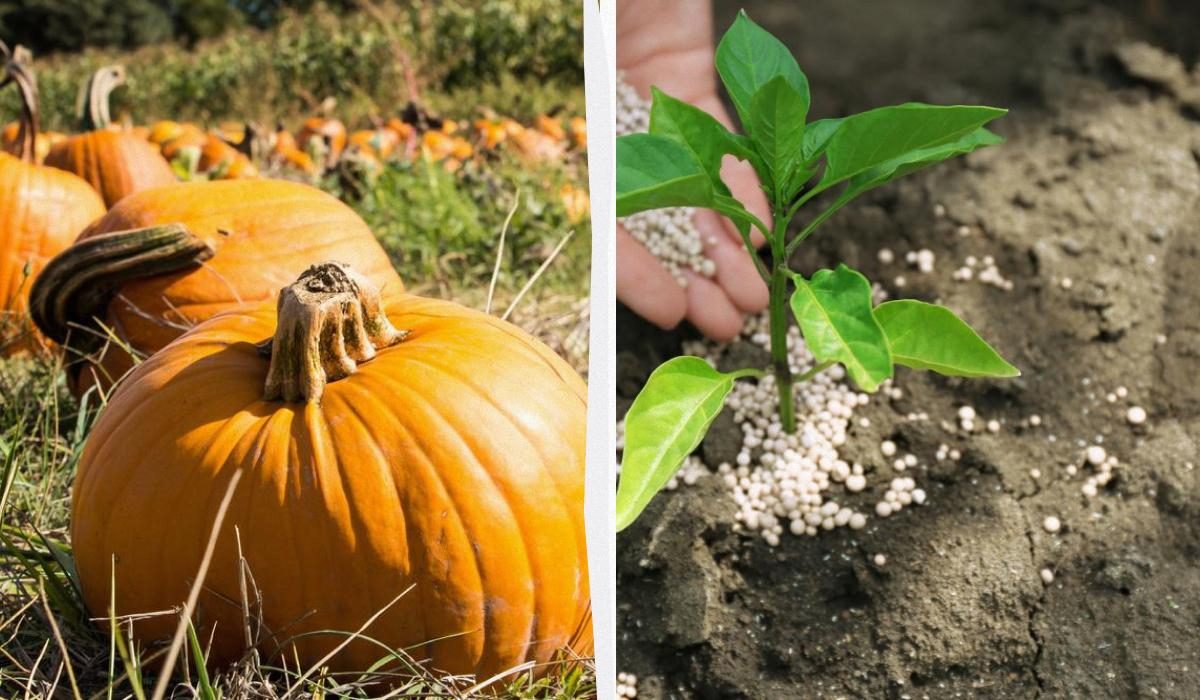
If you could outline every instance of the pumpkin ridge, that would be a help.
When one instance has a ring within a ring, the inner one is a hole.
[[[365,519],[354,507],[352,501],[353,490],[347,480],[350,470],[339,453],[333,446],[332,428],[323,409],[314,405],[305,406],[301,427],[306,437],[313,460],[319,464],[332,460],[323,469],[334,476],[327,481],[338,488],[338,505],[348,520],[352,537],[344,536],[350,549],[356,551],[366,543],[371,544],[372,538]],[[377,472],[385,474],[392,488],[388,491],[395,511],[401,515],[397,518],[405,544],[404,563],[408,568],[407,577],[412,578],[411,551],[408,523],[398,497],[392,471],[385,468],[387,464],[377,442],[358,442],[359,447],[369,447],[378,467]],[[373,570],[363,567],[362,558],[351,556],[351,560],[356,566],[354,571],[367,600],[375,602],[369,607],[381,607],[377,601],[384,600],[391,601],[405,586],[398,587],[396,591],[388,591],[381,595],[375,584],[390,579],[373,575]],[[324,481],[320,481],[318,494],[322,513],[332,521],[337,521],[340,516],[328,507],[330,496]],[[338,561],[334,551],[334,544],[327,533],[323,533],[328,553],[325,561]],[[377,628],[386,624],[387,617],[382,617],[374,622]],[[395,615],[400,611],[393,609],[386,614]],[[368,616],[374,614],[377,610],[369,610]],[[328,400],[335,401],[336,397],[330,396]],[[369,627],[367,633],[373,632]]]
[[[124,384],[121,390],[112,397],[100,414],[106,424],[113,421],[119,424],[132,421],[141,424],[159,415],[151,411],[147,415],[145,404],[132,400],[124,400],[125,396],[134,392],[124,391]],[[103,458],[110,455],[110,437],[114,434],[110,431],[95,431],[84,449],[91,457],[86,463],[110,464],[112,460]],[[95,483],[95,477],[104,475],[95,469],[80,468],[73,491],[73,501],[92,495],[91,485]],[[166,430],[152,431],[156,437],[143,446],[142,454],[147,457],[158,451],[161,441],[171,438]],[[137,472],[137,465],[125,465],[122,470],[132,475]],[[155,372],[145,372],[137,381],[147,380],[153,376]],[[113,494],[120,494],[128,484],[117,487]],[[116,444],[111,449],[120,450],[124,445]],[[203,428],[193,425],[189,432]],[[246,409],[253,408],[253,402]],[[257,396],[254,403],[259,403]],[[204,367],[201,371],[210,370]],[[214,367],[210,371],[218,369]]]
[[[559,513],[566,514],[571,512],[568,498],[555,472],[544,467],[551,462],[537,441],[533,440],[520,423],[502,404],[463,374],[443,365],[437,364],[413,356],[417,353],[408,353],[405,358],[410,363],[422,365],[456,381],[460,387],[466,388],[496,409],[497,414],[502,416],[515,433],[522,437],[530,451],[538,456],[541,467],[540,481],[553,483]],[[572,522],[571,540],[576,558],[576,569],[582,568],[578,564],[586,559],[586,539],[580,536],[585,534],[576,531]],[[531,579],[534,583],[535,614],[529,637],[526,654],[541,638],[534,635],[540,616],[537,603],[539,599],[536,582],[541,578],[535,574]],[[515,518],[518,524],[527,553],[537,550],[525,538],[525,530],[519,518]],[[482,466],[477,450],[456,430],[451,430],[462,439],[463,443]],[[489,476],[497,490],[508,496],[509,492],[501,487],[489,471]],[[403,385],[402,381],[392,380],[381,376],[378,380],[386,384]],[[447,426],[453,424],[438,411],[439,416]],[[530,557],[530,568],[535,571],[539,567],[534,567]],[[582,543],[585,549],[582,553],[578,548]],[[571,446],[563,444],[564,449],[569,450]],[[511,506],[510,498],[505,501]],[[363,380],[369,376],[364,373]]]
[[[530,606],[528,628],[524,631],[521,658],[528,658],[534,631],[534,624],[540,612],[538,579],[541,567],[535,566],[531,551],[531,547],[526,530],[531,529],[529,524],[522,519],[514,505],[515,494],[499,481],[481,458],[478,449],[454,426],[454,422],[448,419],[441,409],[419,392],[398,381],[393,387],[405,391],[425,406],[426,415],[435,418],[445,431],[456,438],[460,446],[471,459],[474,466],[492,488],[499,494],[512,521],[512,527],[521,543],[523,556],[530,575]],[[416,443],[421,445],[422,452],[428,456],[431,452],[427,439],[420,435],[415,435]],[[387,406],[393,420],[399,421],[403,420],[395,411],[393,406]],[[493,615],[485,599],[485,625]],[[445,483],[444,475],[435,466],[435,471],[440,482]],[[489,577],[484,576],[481,569],[480,576],[486,588]],[[450,495],[452,491],[447,489],[446,494],[459,506],[457,499]],[[478,557],[474,557],[478,568],[482,565]],[[415,402],[409,401],[404,404],[410,406]],[[364,384],[368,378],[363,376]],[[476,538],[470,537],[472,543]],[[488,634],[485,626],[484,634]]]
[[[468,309],[468,314],[442,314],[425,311],[412,311],[399,309],[395,312],[403,317],[415,316],[434,319],[451,320],[470,320],[500,331],[509,337],[520,342],[522,346],[529,350],[532,357],[552,370],[556,375],[585,406],[586,404],[586,395],[581,395],[573,385],[580,382],[572,382],[569,375],[564,374],[559,363],[566,363],[551,352],[548,357],[532,341],[537,341],[507,322],[473,309]],[[398,303],[394,300],[388,304],[389,312]],[[407,295],[408,299],[422,298],[415,295]]]
[[[559,364],[546,355],[530,341],[534,340],[523,331],[509,323],[475,310],[471,310],[472,314],[455,316],[436,314],[425,312],[402,312],[400,313],[423,315],[434,318],[468,318],[487,325],[518,341],[525,347],[530,350],[531,354],[554,372],[580,401],[586,405],[586,396],[578,393],[573,387],[568,375],[564,375]],[[551,356],[561,362],[561,358],[556,355]]]
[[[368,436],[369,440],[356,443],[370,446],[378,461],[376,465],[381,473],[386,474],[396,501],[400,519],[404,528],[409,574],[416,586],[415,590],[420,597],[422,614],[417,616],[421,625],[420,645],[427,655],[432,656],[432,644],[442,640],[431,637],[430,622],[424,611],[437,609],[426,594],[430,592],[430,587],[421,585],[418,580],[420,571],[429,568],[429,555],[424,546],[414,544],[412,538],[416,527],[410,523],[411,509],[391,465],[391,460],[380,447],[385,442],[372,426],[372,422],[359,407],[359,403],[373,403],[376,410],[380,408],[387,409],[386,404],[365,392],[357,401],[350,401],[344,391],[330,395],[331,401],[341,404],[340,410],[348,411],[354,418],[354,430]],[[443,480],[426,454],[421,450],[425,470],[436,484],[448,502],[453,502]],[[483,579],[478,560],[472,551],[472,567],[475,572],[474,584],[481,588]],[[396,422],[395,427],[414,445],[418,444],[412,432],[405,423]],[[467,542],[471,540],[456,507],[453,512],[459,531]],[[485,641],[482,626],[479,630],[465,630],[465,635],[478,631],[482,634],[475,660],[476,665]],[[328,424],[328,415],[324,412],[336,410],[330,404],[321,411],[323,420]],[[479,618],[486,622],[486,612],[482,606],[476,609]]]
[[[546,458],[541,447],[530,435],[512,413],[508,411],[504,404],[496,400],[492,395],[481,388],[466,375],[455,371],[451,367],[432,362],[414,353],[410,353],[404,358],[408,362],[425,366],[458,381],[462,387],[470,389],[474,394],[488,403],[501,415],[505,418],[514,431],[520,434],[532,451],[541,457]],[[556,491],[564,510],[568,510],[566,496],[561,490],[561,486],[550,471],[545,471],[544,477],[555,483]],[[541,464],[546,465],[549,460],[543,459]],[[380,380],[387,382],[386,378]]]
[[[451,510],[464,540],[470,547],[471,562],[481,591],[486,589],[488,577],[484,575],[480,558],[473,545],[478,538],[462,517],[462,512],[467,510],[460,498],[456,498],[442,469],[432,456],[429,441],[421,439],[421,431],[413,429],[409,420],[396,413],[394,404],[386,403],[379,399],[377,393],[365,390],[376,381],[366,376],[361,376],[353,389],[342,389],[357,395],[358,402],[351,401],[343,395],[343,401],[361,427],[371,436],[373,443],[377,448],[386,442],[371,425],[368,413],[359,407],[358,403],[371,403],[373,412],[390,417],[392,425],[406,436],[416,453],[423,463],[429,481],[434,482],[445,500],[453,506]],[[480,650],[487,649],[489,609],[485,598],[477,610],[482,625],[477,629],[456,630],[450,634],[469,635],[477,632],[481,635]],[[510,516],[513,530],[517,532],[524,548],[525,543],[516,514],[506,497],[504,503]],[[492,483],[491,475],[479,460],[475,452],[467,446],[467,450],[479,471]],[[427,414],[438,418],[448,432],[457,435],[456,431],[446,423],[443,414],[430,410]],[[395,482],[395,474],[391,471],[392,459],[386,459],[381,463]],[[430,564],[428,553],[424,548],[420,548],[423,562],[427,568]],[[482,661],[482,655],[475,660],[476,668]],[[415,396],[421,395],[404,387]],[[424,620],[428,634],[428,621]],[[410,511],[405,509],[406,518]]]

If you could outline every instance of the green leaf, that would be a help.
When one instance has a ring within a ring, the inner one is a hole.
[[[714,194],[710,176],[688,148],[672,138],[651,134],[631,134],[617,138],[616,147],[617,167],[616,185],[617,197],[617,216],[621,217],[651,209],[678,206],[707,207],[712,205]]]
[[[805,131],[805,118],[808,107],[808,98],[797,91],[784,76],[780,75],[773,78],[752,95],[748,117],[744,124],[758,152],[764,160],[770,177],[767,184],[773,191],[788,186],[793,171],[800,160]]]
[[[914,368],[930,370],[949,376],[980,377],[1014,377],[1020,375],[1020,371],[1006,361],[967,324],[945,307],[914,300],[897,300],[884,303],[875,308],[874,315],[885,332],[895,363]]]
[[[220,700],[220,694],[212,685],[206,667],[207,660],[192,621],[189,618],[186,622],[187,626],[186,630],[188,642],[198,679],[197,697],[201,700]]]
[[[849,180],[849,190],[854,190],[853,197],[861,193],[928,166],[936,164],[953,157],[971,152],[982,147],[1003,143],[1004,139],[983,127],[979,128],[952,142],[928,148],[911,151],[897,158],[858,174]]]
[[[715,118],[703,110],[673,97],[656,88],[652,88],[652,100],[649,133],[672,138],[685,146],[708,174],[716,192],[728,195],[729,191],[720,178],[720,170],[723,157],[727,154],[732,154],[744,160],[750,156],[744,145]]]
[[[742,11],[718,44],[715,56],[716,68],[735,106],[743,125],[749,125],[752,120],[752,100],[755,94],[777,76],[782,77],[797,93],[803,104],[803,114],[807,113],[810,97],[808,82],[792,54],[782,42],[753,21]],[[801,115],[796,118],[802,122],[805,116]]]
[[[979,106],[942,106],[911,103],[877,109],[844,118],[829,140],[825,153],[826,169],[821,181],[822,188],[853,177],[863,172],[915,152],[954,142],[975,131],[988,122],[1007,113],[1002,109]]]
[[[700,358],[685,356],[674,358],[660,365],[651,375],[625,416],[625,445],[616,502],[618,531],[630,525],[665,485],[703,438],[712,422],[721,410],[736,378],[758,373],[754,370],[725,373],[718,372]]]
[[[871,288],[865,276],[842,264],[835,270],[818,270],[809,281],[798,274],[793,277],[796,287],[791,300],[791,306],[808,348],[818,362],[840,362],[851,378],[862,391],[874,392],[882,382],[892,376],[893,368],[891,352],[884,332],[872,313]]]
[[[980,147],[1001,143],[1004,139],[981,127],[975,131],[951,143],[910,152],[888,162],[865,171],[851,178],[838,198],[808,224],[799,236],[793,240],[793,247],[833,214],[861,194],[898,178],[952,157],[970,152]]]
[[[844,120],[840,118],[816,120],[807,125],[802,144],[802,158],[805,164],[809,165],[824,153],[831,139],[837,131]]]

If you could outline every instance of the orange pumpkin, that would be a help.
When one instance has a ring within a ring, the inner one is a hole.
[[[311,141],[315,139],[320,142],[325,150],[326,160],[326,165],[330,166],[338,160],[347,143],[347,130],[343,123],[337,119],[321,117],[313,117],[308,119],[303,123],[297,139],[301,149],[308,149]]]
[[[528,161],[541,162],[550,162],[560,160],[565,156],[565,144],[537,130],[531,129],[525,129],[513,135],[510,140],[516,147],[519,153]]]
[[[244,155],[219,135],[210,133],[205,136],[203,145],[200,150],[199,161],[199,169],[207,172],[211,171],[226,172],[241,158],[245,159]],[[244,169],[244,165],[238,167]]]
[[[434,160],[441,160],[449,157],[454,154],[456,146],[456,139],[440,130],[431,130],[423,133],[421,140],[422,149],[428,156]]]
[[[506,140],[508,134],[502,123],[498,121],[487,119],[480,119],[475,122],[476,129],[483,144],[486,149],[493,149],[501,143]]]
[[[575,116],[571,118],[569,122],[572,139],[577,148],[585,151],[587,147],[587,131],[586,120],[582,117]]]
[[[568,221],[573,224],[577,224],[584,220],[590,212],[590,198],[587,190],[576,187],[568,182],[560,187],[560,198],[566,211]]]
[[[10,154],[20,156],[23,148],[21,133],[21,124],[18,120],[5,125],[1,136],[3,151]],[[41,164],[55,141],[56,137],[61,135],[51,132],[38,132],[35,137],[34,146],[33,162]]]
[[[537,116],[535,122],[538,130],[545,135],[556,141],[562,141],[566,139],[566,133],[559,119],[543,114]]]
[[[232,160],[225,161],[217,168],[209,172],[209,177],[213,179],[247,179],[259,177],[260,173],[252,161],[244,153],[237,152]]]
[[[163,143],[161,147],[161,155],[170,162],[178,158],[194,159],[198,164],[201,152],[209,140],[208,135],[202,132],[189,130],[181,133],[177,136]]]
[[[404,287],[370,229],[352,209],[331,195],[304,184],[278,180],[250,179],[179,183],[130,195],[80,234],[78,242],[49,263],[30,299],[35,322],[50,338],[69,345],[87,358],[71,367],[74,389],[80,393],[95,383],[108,387],[135,363],[124,345],[139,355],[151,355],[196,324],[239,304],[272,298],[282,284],[304,270],[313,258],[335,258],[354,265],[390,293]],[[70,332],[77,327],[95,327],[97,318],[105,322],[115,342],[100,343],[106,333]]]
[[[394,133],[400,142],[406,142],[414,136],[415,130],[412,125],[405,122],[399,118],[393,117],[386,122],[385,128]]]
[[[169,120],[161,120],[153,124],[150,128],[147,138],[149,141],[157,145],[162,146],[175,139],[187,133],[200,133],[200,129],[194,125],[190,124],[181,123]]]
[[[117,65],[98,70],[90,79],[87,89],[88,101],[85,107],[82,128],[86,133],[74,136],[52,147],[46,158],[46,164],[72,172],[82,177],[100,192],[107,206],[111,207],[126,195],[149,188],[175,182],[175,177],[169,164],[152,144],[130,133],[111,129],[107,100],[112,90],[124,82],[124,70]]]
[[[18,156],[0,152],[0,199],[6,211],[0,219],[0,355],[9,355],[41,348],[45,341],[34,331],[27,314],[29,293],[33,283],[49,259],[68,247],[82,229],[93,220],[104,214],[104,204],[93,188],[77,176],[49,167],[35,164],[34,148],[37,140],[38,112],[36,83],[21,47],[17,47],[17,58],[9,58],[6,68],[6,82],[16,83],[20,92],[22,115],[19,125]],[[0,44],[0,51],[8,58],[8,48]]]
[[[178,621],[173,615],[138,615],[178,607],[189,594],[223,495],[238,475],[194,615],[215,666],[239,659],[245,650],[242,582],[253,581],[249,604],[272,633],[257,644],[264,656],[308,668],[345,639],[328,631],[354,631],[380,612],[364,635],[432,662],[436,670],[485,678],[531,660],[539,673],[563,650],[590,653],[590,602],[583,517],[586,387],[571,367],[536,339],[504,321],[448,302],[401,294],[379,296],[370,281],[337,262],[311,267],[273,303],[210,319],[137,368],[111,399],[87,441],[73,491],[72,540],[84,599],[93,616],[108,620],[111,591],[115,590],[115,615],[132,616],[134,635],[145,644],[171,637]],[[358,639],[329,661],[329,671],[362,671],[386,654],[377,645]]]
[[[351,134],[349,141],[351,146],[380,160],[384,160],[392,156],[400,142],[399,137],[391,130],[384,128],[382,129],[359,130]]]
[[[274,136],[274,143],[271,155],[271,163],[280,164],[300,171],[310,175],[315,175],[318,171],[317,165],[308,154],[299,148],[293,135],[285,129],[282,124],[278,124]]]

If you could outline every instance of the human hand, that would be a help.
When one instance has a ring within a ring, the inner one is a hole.
[[[768,291],[732,222],[709,210],[696,210],[694,222],[704,242],[704,254],[716,264],[716,275],[710,279],[686,270],[687,288],[681,287],[659,260],[619,225],[617,232],[617,297],[636,313],[662,328],[672,328],[685,318],[707,336],[717,340],[731,340],[742,328],[746,314],[759,312],[768,305]],[[653,2],[624,0],[617,5],[617,64],[627,83],[647,97],[652,85],[715,116],[729,128],[733,123],[718,95],[713,60],[712,10],[709,1],[659,0]],[[722,179],[753,214],[765,221],[770,219],[769,207],[752,166],[727,156],[722,166]],[[760,233],[753,232],[755,246],[764,243]]]

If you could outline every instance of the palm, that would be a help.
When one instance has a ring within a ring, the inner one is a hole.
[[[741,329],[745,314],[761,311],[768,303],[768,293],[732,224],[710,211],[698,210],[694,219],[705,244],[705,255],[716,263],[716,273],[712,280],[687,271],[687,288],[680,287],[665,268],[624,230],[618,226],[618,298],[636,312],[661,327],[673,327],[685,318],[707,336],[721,340],[733,338]],[[645,96],[653,85],[678,98],[690,102],[730,125],[731,121],[719,97],[713,69],[711,13],[707,3],[676,0],[658,3],[619,2],[618,8],[618,68],[623,71],[625,80]],[[752,168],[729,158],[722,169],[723,179],[737,197],[762,219],[769,219],[766,202]]]

